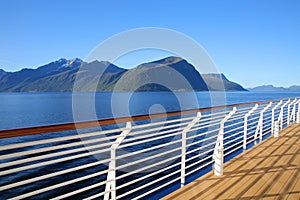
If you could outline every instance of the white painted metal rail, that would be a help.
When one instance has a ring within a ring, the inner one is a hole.
[[[279,131],[292,123],[300,122],[300,98],[274,101],[258,102],[211,108],[200,109],[192,111],[173,113],[168,115],[167,119],[158,115],[151,121],[151,116],[146,117],[126,118],[100,122],[101,126],[88,129],[88,125],[83,125],[85,133],[77,134],[72,130],[75,126],[69,124],[56,130],[49,127],[16,130],[0,131],[1,140],[0,155],[0,188],[1,198],[8,199],[24,199],[28,198],[51,199],[129,199],[157,198],[177,188],[181,187],[212,169],[214,169],[216,175],[222,175],[224,162],[257,144],[268,137],[280,137]],[[23,133],[32,130],[34,135]],[[14,131],[18,133],[16,138],[12,136]],[[43,134],[35,134],[40,132],[47,132]],[[6,132],[10,135],[5,137]]]

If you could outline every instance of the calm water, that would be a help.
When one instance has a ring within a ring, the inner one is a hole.
[[[4,93],[0,94],[0,130],[24,127],[44,125],[80,121],[118,117],[132,115],[138,115],[152,113],[159,113],[169,111],[173,111],[191,109],[201,107],[205,107],[246,102],[258,101],[291,97],[299,97],[300,93],[262,93],[240,92],[230,92],[226,93],[218,92],[197,92],[196,96],[192,93],[151,92],[140,92],[132,94],[126,93],[96,93],[95,95],[90,93],[82,93],[74,95],[71,93]]]

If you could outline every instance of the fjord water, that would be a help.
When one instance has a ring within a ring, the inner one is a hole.
[[[222,105],[275,99],[299,97],[300,93],[264,93],[242,92],[229,92],[225,93],[219,92],[196,92],[197,101],[189,100],[194,98],[193,93],[180,92],[176,93],[168,92],[137,92],[135,93],[79,93],[74,95],[71,93],[4,93],[0,94],[0,130],[46,125],[53,124],[65,123],[74,121],[73,115],[72,98],[80,99],[76,109],[79,114],[82,121],[91,120],[95,118],[102,119],[114,117],[119,117],[131,115],[141,115],[151,113],[158,113],[207,107]],[[87,105],[86,101],[92,100],[94,100],[94,105]],[[88,112],[92,112],[93,108],[96,113],[94,117],[91,117]]]

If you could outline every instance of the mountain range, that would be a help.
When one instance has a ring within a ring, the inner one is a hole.
[[[69,60],[65,59],[61,59],[42,66],[35,69],[26,68],[16,72],[6,72],[0,68],[0,92],[52,92],[77,91],[154,91],[192,91],[206,91],[210,90],[215,91],[247,91],[242,86],[227,79],[224,74],[200,74],[193,65],[181,58],[177,57],[169,57],[155,61],[145,63],[131,69],[127,69],[121,68],[107,61],[95,61],[88,63],[77,58]]]
[[[262,85],[264,86],[260,86],[252,88],[248,88],[249,91],[254,92],[300,92],[300,86],[296,86],[295,84],[295,86],[285,87],[276,87],[272,85]]]

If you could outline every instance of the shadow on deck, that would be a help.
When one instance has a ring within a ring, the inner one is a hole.
[[[286,199],[291,199],[300,200],[300,124],[294,124],[282,131],[279,138],[270,138],[257,145],[257,146],[243,153],[225,164],[224,169],[224,175],[219,177],[214,175],[212,172],[198,179],[162,199],[167,200],[182,199],[186,200],[197,199]]]

